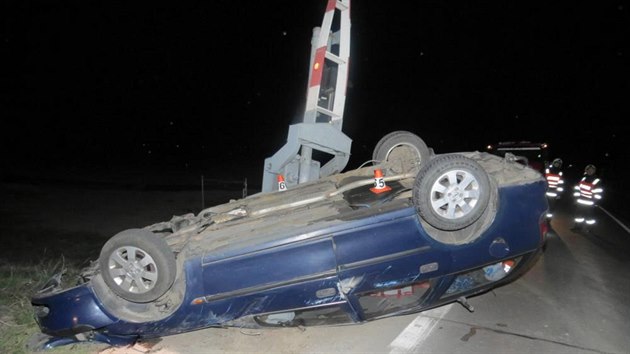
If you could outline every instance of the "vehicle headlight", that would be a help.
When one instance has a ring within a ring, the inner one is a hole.
[[[50,312],[50,310],[47,306],[41,305],[35,305],[33,306],[35,314],[38,318],[43,318],[47,316]]]

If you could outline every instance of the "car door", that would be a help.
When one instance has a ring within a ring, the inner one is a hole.
[[[412,207],[387,213],[377,214],[365,218],[361,224],[334,236],[335,250],[341,289],[359,315],[362,320],[383,316],[388,314],[420,308],[425,298],[429,295],[435,279],[450,269],[450,256],[446,247],[441,247],[430,241],[422,229],[417,216]]]

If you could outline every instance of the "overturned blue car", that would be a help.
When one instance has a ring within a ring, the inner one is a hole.
[[[32,297],[32,303],[36,319],[45,336],[39,347],[46,348],[82,341],[96,341],[118,345],[210,327],[236,326],[249,328],[328,325],[365,322],[385,317],[412,313],[457,301],[467,306],[466,298],[510,282],[528,270],[542,250],[547,224],[544,217],[547,208],[545,180],[540,173],[519,163],[511,156],[501,157],[482,152],[436,154],[417,136],[408,132],[395,132],[385,136],[375,147],[373,164],[282,190],[257,194],[202,210],[197,214],[175,216],[169,221],[120,232],[104,244],[99,259],[84,271],[76,286],[63,290],[53,282]]]

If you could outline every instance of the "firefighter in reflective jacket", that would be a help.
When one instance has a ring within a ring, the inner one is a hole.
[[[547,182],[548,188],[546,194],[548,198],[549,205],[549,209],[546,215],[548,219],[553,216],[553,210],[554,210],[556,201],[560,198],[562,193],[564,189],[564,180],[563,176],[562,167],[563,161],[559,158],[555,158],[552,162],[545,170],[545,177]]]
[[[574,228],[580,228],[584,223],[588,226],[594,225],[596,221],[594,217],[594,207],[602,198],[603,190],[601,180],[596,175],[596,167],[591,164],[586,166],[584,175],[579,184],[574,187],[574,195],[576,198],[576,207],[575,224]]]

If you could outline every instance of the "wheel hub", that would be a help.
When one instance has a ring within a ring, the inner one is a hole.
[[[140,275],[142,271],[142,267],[139,265],[137,261],[132,262],[128,263],[123,267],[127,274],[127,276],[129,276],[133,278],[135,278]]]
[[[147,252],[139,248],[129,246],[125,246],[118,249],[110,255],[109,262],[109,271],[115,283],[122,289],[131,293],[145,293],[153,288],[158,275],[156,262]]]
[[[454,186],[456,187],[451,187],[446,194],[447,201],[450,203],[459,204],[464,198],[464,192],[458,187],[460,186]]]

